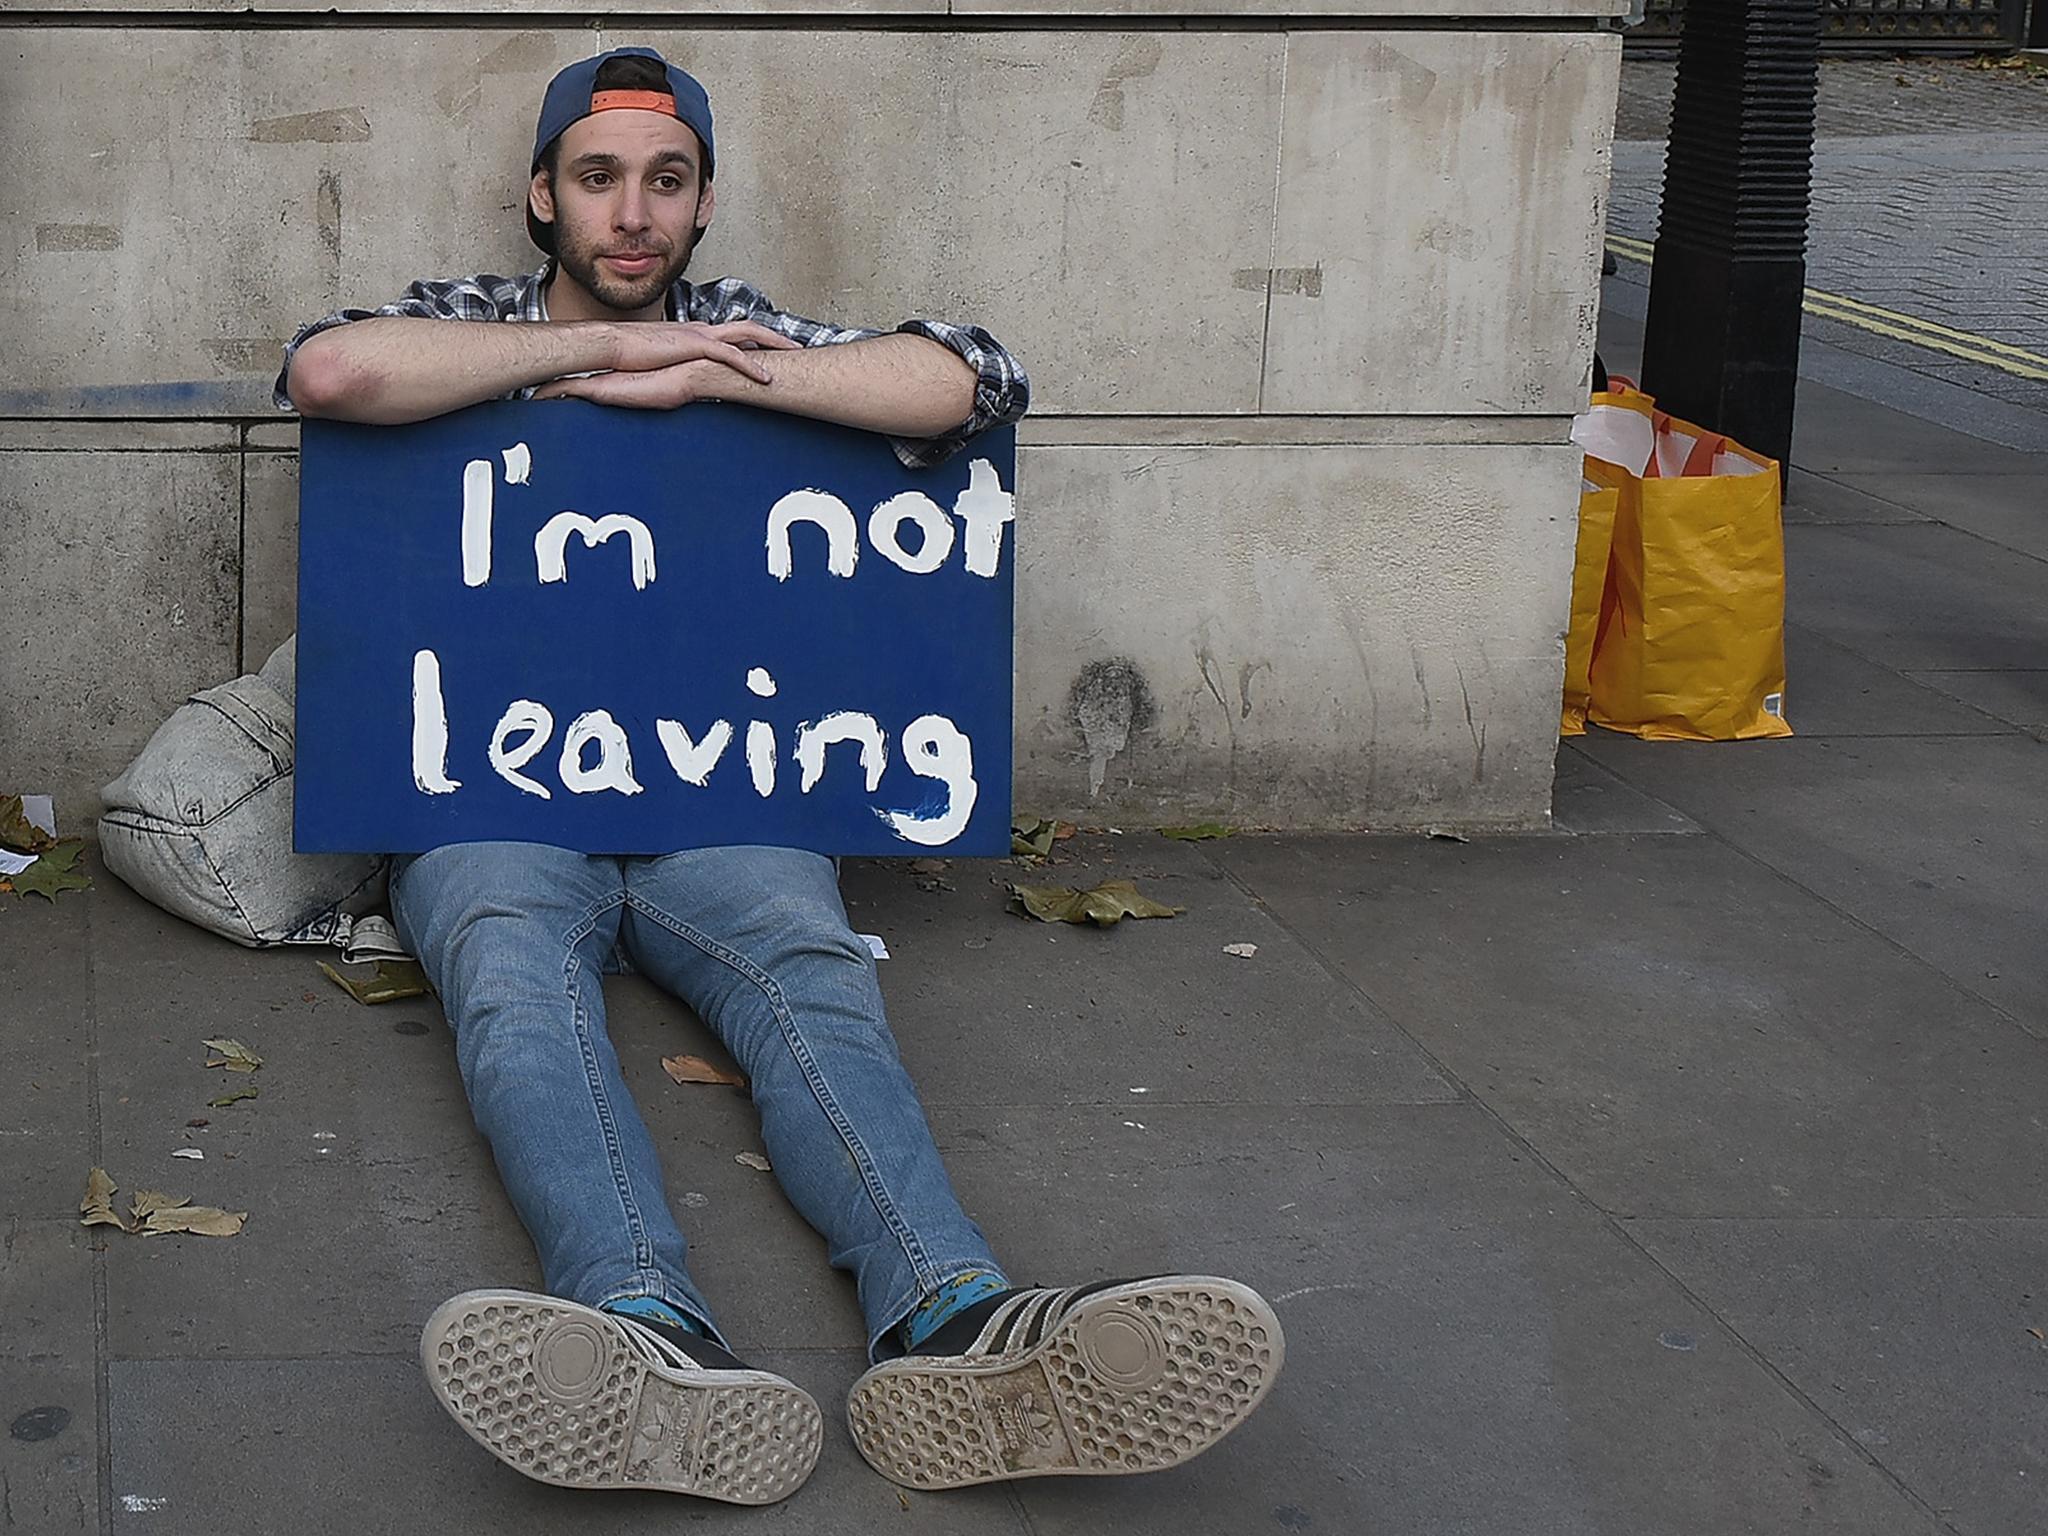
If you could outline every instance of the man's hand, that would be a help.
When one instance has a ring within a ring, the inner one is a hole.
[[[615,324],[611,369],[626,373],[664,372],[692,362],[705,361],[730,368],[764,385],[770,381],[767,369],[747,353],[762,350],[801,350],[799,343],[755,322],[738,321],[719,324],[662,321]],[[643,402],[621,400],[613,403],[638,404]]]
[[[731,398],[738,392],[735,387],[744,377],[766,386],[768,379],[759,362],[742,356],[738,362],[706,357],[639,371],[620,370],[558,379],[536,390],[532,399],[578,398],[609,405],[666,410],[701,401]]]
[[[736,363],[724,353],[700,353],[666,366],[619,364],[614,371],[559,378],[535,391],[534,399],[581,398],[604,404],[649,409],[670,409],[700,401],[739,402],[896,436],[931,437],[956,428],[974,409],[976,372],[950,350],[919,335],[893,334],[787,352],[791,344],[769,331],[773,344],[738,333],[764,330],[744,322],[725,326],[689,328],[715,334],[719,342],[743,348]],[[683,326],[639,324],[621,327],[626,331],[683,330]],[[634,362],[660,357],[662,342],[635,356]]]
[[[633,323],[620,326],[613,371],[564,377],[536,389],[533,399],[580,398],[598,403],[647,409],[673,409],[696,401],[732,398],[741,378],[766,387],[771,381],[769,370],[752,352],[801,349],[801,344],[754,322],[741,321],[714,325],[692,322]]]

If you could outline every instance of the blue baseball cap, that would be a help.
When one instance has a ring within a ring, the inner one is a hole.
[[[539,114],[530,173],[539,169],[544,152],[573,124],[599,111],[625,109],[658,111],[671,115],[694,131],[703,148],[703,179],[712,178],[714,161],[712,116],[706,91],[692,75],[667,63],[655,49],[625,46],[576,63],[561,70],[548,85]],[[596,77],[606,62],[623,57],[648,58],[663,67],[669,90],[597,90]],[[552,255],[555,250],[552,225],[535,217],[530,200],[527,207],[527,228],[537,247]]]

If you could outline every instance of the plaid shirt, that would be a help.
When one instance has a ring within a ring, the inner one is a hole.
[[[344,309],[303,327],[288,344],[273,392],[279,409],[293,409],[286,385],[293,356],[310,337],[333,327],[377,315],[463,321],[546,322],[545,287],[555,268],[552,260],[534,273],[512,279],[487,274],[461,279],[416,281],[399,300],[374,310]],[[944,461],[985,428],[1020,420],[1029,405],[1029,381],[1021,365],[985,329],[914,319],[897,326],[897,332],[923,336],[948,348],[974,368],[978,376],[973,413],[957,430],[932,439],[890,438],[900,460],[910,468],[928,467]],[[834,326],[779,311],[757,289],[739,279],[725,278],[701,285],[678,279],[669,296],[668,309],[676,319],[712,324],[751,320],[807,347],[843,343],[884,334],[875,330]],[[505,398],[528,398],[534,391],[531,385]]]

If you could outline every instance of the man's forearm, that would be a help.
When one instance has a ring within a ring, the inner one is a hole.
[[[294,355],[286,381],[291,400],[302,415],[381,424],[419,421],[569,374],[611,367],[616,361],[615,328],[602,323],[469,324],[426,318],[379,316],[336,327],[309,338]]]
[[[759,354],[772,382],[765,386],[735,374],[719,376],[713,398],[745,403],[898,437],[936,437],[961,426],[973,414],[978,377],[974,368],[945,346],[921,336],[894,333],[877,337],[795,351]]]

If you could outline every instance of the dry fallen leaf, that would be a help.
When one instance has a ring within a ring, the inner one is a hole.
[[[1012,829],[1012,856],[1032,860],[1042,859],[1049,856],[1055,843],[1065,841],[1075,836],[1078,830],[1075,824],[1067,821],[1043,818],[1014,821]]]
[[[414,960],[378,961],[371,977],[358,979],[347,976],[324,960],[317,962],[321,972],[361,1004],[374,1005],[428,994],[431,989],[420,966]]]
[[[202,1044],[215,1055],[204,1063],[208,1067],[223,1067],[232,1072],[253,1073],[263,1065],[262,1059],[240,1041],[230,1038],[205,1039]]]
[[[1256,955],[1259,946],[1252,942],[1225,944],[1223,952],[1228,955],[1243,958],[1249,958]]]
[[[2038,1327],[2030,1327],[2025,1330],[2038,1341],[2048,1343],[2048,1334],[2044,1334],[2043,1330]]]
[[[235,1085],[219,1096],[207,1101],[209,1107],[226,1107],[245,1099],[252,1099],[258,1096],[260,1091],[257,1085],[252,1082]],[[198,1121],[203,1125],[206,1121]]]
[[[942,858],[920,858],[910,861],[909,868],[914,874],[935,875],[944,873],[950,866],[950,861]]]
[[[661,1058],[661,1063],[670,1078],[678,1084],[724,1085],[744,1089],[748,1087],[748,1080],[743,1074],[721,1068],[702,1058],[687,1054]]]
[[[131,1204],[131,1213],[137,1222],[143,1221],[156,1212],[188,1203],[188,1197],[174,1197],[160,1191],[150,1190],[139,1190],[134,1195]]]
[[[769,1160],[761,1154],[752,1152],[743,1152],[735,1155],[735,1162],[760,1171],[768,1171],[772,1168]]]
[[[229,1212],[213,1207],[197,1207],[181,1203],[157,1209],[142,1224],[141,1231],[146,1235],[173,1233],[222,1237],[239,1235],[248,1216],[248,1212]]]
[[[131,1230],[129,1221],[111,1207],[111,1197],[118,1187],[103,1168],[95,1166],[89,1172],[86,1192],[80,1203],[81,1223],[88,1226],[99,1224],[113,1224],[125,1230]]]
[[[1140,894],[1132,880],[1109,880],[1085,891],[1067,887],[1038,887],[1009,883],[1012,909],[1043,922],[1091,923],[1105,928],[1127,918],[1168,918],[1179,915],[1184,909],[1158,903]]]

